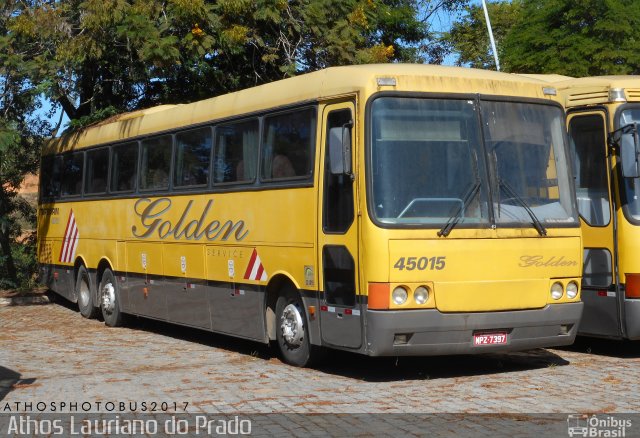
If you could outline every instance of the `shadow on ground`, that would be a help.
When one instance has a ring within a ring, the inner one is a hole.
[[[422,380],[497,374],[568,365],[569,362],[553,352],[541,349],[522,352],[493,354],[425,357],[371,357],[343,351],[329,351],[320,363],[316,364],[313,368],[321,372],[371,382],[382,382],[406,380]],[[149,332],[257,358],[283,366],[288,366],[278,359],[277,349],[261,343],[154,320],[128,316],[127,321],[127,328]],[[77,305],[57,297],[56,303],[77,312]]]
[[[578,336],[574,344],[566,347],[560,349],[575,352],[622,358],[640,358],[640,341],[617,340]]]
[[[11,391],[17,388],[21,385],[29,385],[33,384],[36,380],[35,378],[25,379],[21,379],[21,374],[11,369],[1,366],[0,367],[0,401],[4,399]]]
[[[553,352],[541,349],[522,352],[495,354],[423,357],[370,357],[358,354],[334,350],[326,352],[326,356],[312,368],[321,372],[371,382],[383,382],[405,380],[422,380],[505,373],[568,365],[569,362]],[[276,345],[270,347],[260,343],[148,319],[140,318],[129,318],[128,325],[130,329],[149,331],[157,334],[200,344],[262,359],[283,366],[289,366],[279,361]]]

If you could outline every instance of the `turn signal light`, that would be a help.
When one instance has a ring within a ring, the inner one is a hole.
[[[390,287],[389,283],[369,283],[368,290],[368,308],[380,310],[385,309],[389,309],[390,301]]]

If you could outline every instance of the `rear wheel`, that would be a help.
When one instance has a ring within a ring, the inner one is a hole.
[[[79,267],[76,280],[75,291],[78,301],[79,311],[83,317],[91,319],[96,317],[98,313],[98,308],[95,306],[93,293],[91,293],[89,272],[83,265]]]
[[[276,303],[276,334],[278,346],[284,361],[289,364],[300,367],[308,366],[317,358],[319,351],[319,347],[313,346],[310,342],[306,314],[299,295],[293,289],[286,289],[281,293]]]
[[[120,310],[119,293],[117,281],[112,271],[107,268],[103,273],[99,291],[100,305],[103,317],[106,325],[112,327],[122,326],[124,321],[124,316]]]

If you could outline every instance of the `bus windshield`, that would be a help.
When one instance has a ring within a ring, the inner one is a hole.
[[[530,103],[467,99],[442,99],[399,97],[382,97],[373,101],[371,115],[371,168],[372,210],[376,220],[381,224],[437,227],[454,219],[460,225],[487,226],[493,222],[503,225],[534,226],[540,231],[558,224],[577,224],[577,215],[570,194],[570,182],[567,169],[563,115],[560,107]]]
[[[623,195],[624,203],[624,211],[627,215],[629,220],[632,220],[636,222],[640,221],[640,178],[621,178],[624,182],[624,191]],[[640,124],[640,108],[632,108],[621,111],[619,127],[623,127],[630,124],[636,123]],[[626,135],[633,135],[631,134],[623,134]]]

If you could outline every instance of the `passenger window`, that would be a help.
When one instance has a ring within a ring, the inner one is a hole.
[[[209,180],[209,168],[211,152],[212,137],[210,128],[208,127],[176,134],[176,148],[174,185],[177,187],[207,185]]]
[[[227,125],[217,126],[216,131],[216,138],[213,169],[214,184],[218,184],[254,181],[256,176],[258,153],[259,124],[257,119]]]
[[[610,212],[608,186],[604,119],[597,114],[572,117],[569,128],[574,169],[578,208],[581,216],[589,225],[598,226],[606,226],[610,220]]]
[[[111,192],[129,192],[135,190],[135,180],[137,171],[138,153],[138,144],[136,142],[113,147],[111,179]]]
[[[306,179],[312,175],[313,154],[315,138],[316,116],[315,108],[309,108],[267,117],[265,121],[262,155],[261,178],[265,180]]]
[[[83,168],[84,154],[81,152],[72,153],[63,155],[61,182],[61,192],[62,196],[76,196],[82,194]]]
[[[165,190],[169,188],[169,179],[172,148],[172,137],[170,135],[148,139],[141,142],[141,157],[140,190]]]
[[[109,162],[109,148],[104,148],[102,149],[94,150],[87,152],[85,184],[85,194],[96,194],[105,193],[107,189],[107,182]]]
[[[54,199],[60,195],[60,177],[62,166],[62,156],[47,156],[42,158],[42,168],[40,180],[40,195],[42,200]]]

